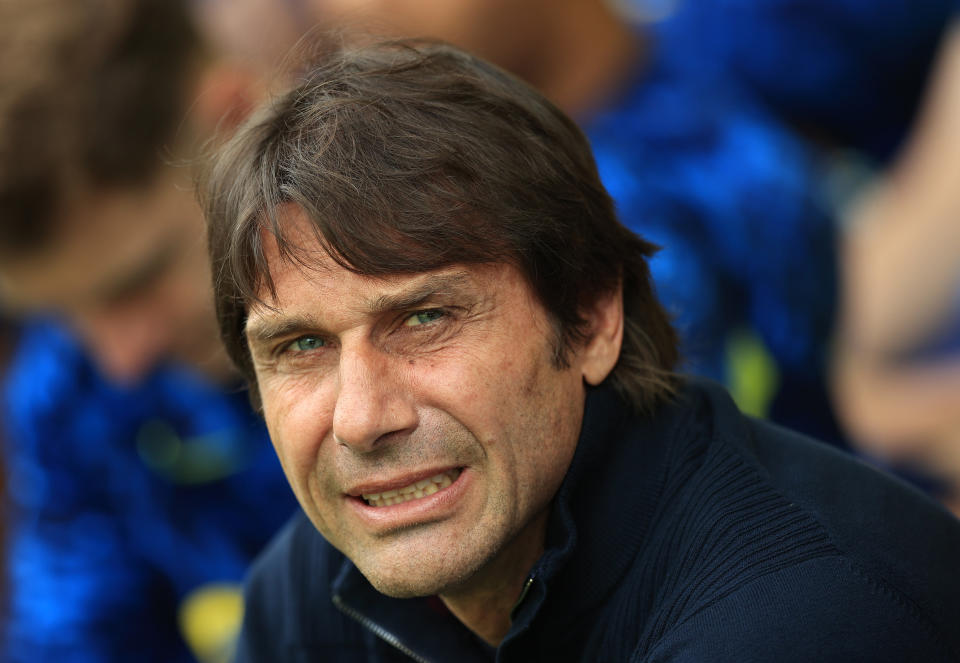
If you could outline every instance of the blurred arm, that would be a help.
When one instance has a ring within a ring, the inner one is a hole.
[[[833,369],[833,385],[839,412],[851,435],[871,452],[894,461],[911,461],[960,486],[960,357],[931,361],[903,361],[903,354],[924,345],[955,315],[960,287],[960,26],[956,25],[947,35],[922,114],[902,154],[888,176],[854,213],[842,252],[843,286],[840,323]]]
[[[960,26],[954,26],[947,37],[925,106],[908,145],[889,176],[854,213],[843,253],[844,284],[842,325],[844,341],[863,352],[888,353],[909,348],[924,340],[951,310],[960,280]]]

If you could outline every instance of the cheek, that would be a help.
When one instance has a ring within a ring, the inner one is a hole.
[[[318,459],[324,448],[323,441],[328,438],[333,414],[333,400],[331,396],[331,387],[314,376],[274,376],[258,378],[265,419],[273,444],[291,483],[300,483],[318,467]]]
[[[454,356],[435,362],[418,362],[418,376],[414,383],[417,399],[422,405],[446,412],[465,426],[488,452],[504,461],[518,457],[526,452],[522,443],[532,435],[539,435],[542,421],[546,413],[542,411],[542,405],[550,399],[542,398],[543,381],[554,371],[546,362],[539,347],[506,343],[493,346],[493,351],[477,352],[462,349]]]
[[[490,358],[479,360],[466,353],[446,360],[418,362],[415,375],[408,384],[413,396],[420,406],[446,412],[470,430],[473,435],[483,441],[497,429],[497,421],[509,404],[512,387],[505,379],[500,365]]]
[[[534,370],[525,371],[518,379],[513,397],[515,403],[513,425],[516,461],[522,475],[521,484],[529,486],[533,495],[552,495],[565,473],[572,458],[579,436],[585,392],[581,377],[572,369],[558,370],[545,362],[538,362]]]

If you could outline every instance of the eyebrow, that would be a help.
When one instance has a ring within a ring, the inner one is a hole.
[[[464,270],[449,273],[429,275],[406,290],[395,293],[379,295],[371,299],[367,305],[367,312],[373,316],[388,312],[415,308],[434,298],[454,295],[470,288],[472,280],[468,272]],[[259,318],[252,321],[248,318],[245,332],[250,346],[266,344],[278,338],[309,332],[315,333],[323,330],[323,325],[317,316],[305,315],[281,315],[275,319]]]
[[[258,319],[251,324],[249,317],[246,325],[245,332],[249,345],[260,345],[268,343],[278,338],[309,331],[316,331],[320,325],[318,321],[311,316],[290,316],[278,320]]]
[[[461,292],[467,288],[472,281],[467,271],[458,271],[449,273],[429,275],[422,281],[414,285],[408,290],[392,294],[378,296],[371,301],[369,308],[370,312],[375,314],[412,308],[416,307],[435,297],[442,296],[447,296]]]

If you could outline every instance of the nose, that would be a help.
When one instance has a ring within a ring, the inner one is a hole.
[[[168,344],[166,330],[161,321],[141,312],[105,309],[76,316],[74,323],[84,342],[101,371],[110,379],[122,384],[130,384],[143,377],[164,355]]]
[[[339,443],[361,453],[373,451],[379,447],[395,433],[412,430],[416,427],[418,420],[417,413],[409,383],[402,374],[403,362],[367,344],[360,347],[348,349],[341,348],[338,376],[338,389],[332,424],[334,439]]]

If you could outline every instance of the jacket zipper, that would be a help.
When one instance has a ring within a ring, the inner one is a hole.
[[[535,579],[536,575],[531,574],[526,580],[522,588],[520,595],[511,609],[510,614],[512,619],[514,614],[526,597]]]
[[[430,663],[428,660],[418,655],[403,644],[398,637],[388,631],[378,624],[344,603],[339,595],[334,595],[332,600],[336,607],[344,613],[358,622],[381,639],[412,659],[421,663]]]

